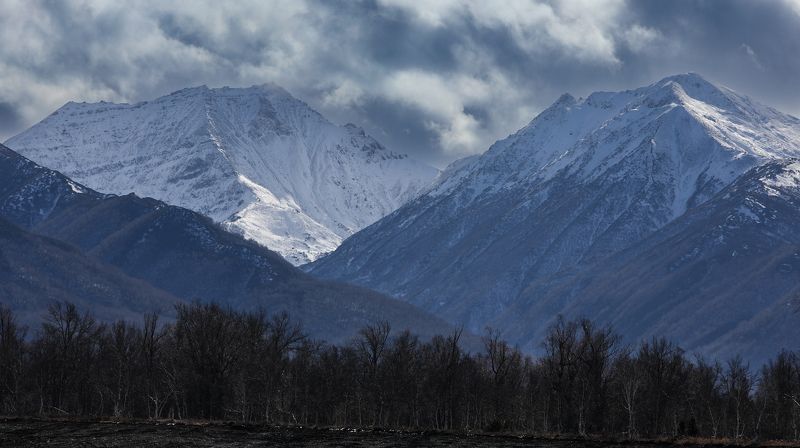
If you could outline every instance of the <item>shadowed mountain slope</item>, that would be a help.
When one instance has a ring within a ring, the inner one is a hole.
[[[156,200],[133,195],[119,196],[101,194],[73,181],[59,173],[39,166],[7,148],[0,147],[0,216],[37,233],[75,245],[91,256],[176,297],[186,300],[214,301],[240,309],[248,310],[262,308],[269,312],[287,311],[314,336],[336,341],[350,337],[363,325],[386,319],[397,329],[407,328],[426,336],[446,330],[448,325],[410,305],[360,287],[315,279],[296,268],[275,253],[253,242],[224,230],[208,218],[186,209],[170,206]]]
[[[308,266],[306,270],[320,277],[349,281],[389,293],[455,323],[464,323],[473,331],[488,325],[509,330],[511,340],[536,349],[548,324],[557,314],[601,316],[632,340],[652,334],[668,335],[692,350],[722,350],[716,344],[726,340],[791,291],[775,290],[776,297],[759,300],[757,290],[772,295],[767,276],[752,280],[764,283],[733,299],[729,288],[749,268],[756,273],[767,260],[754,255],[736,261],[748,265],[704,276],[702,262],[684,273],[695,280],[681,294],[694,305],[679,306],[667,300],[685,280],[664,272],[647,276],[639,270],[650,263],[664,262],[653,255],[670,254],[671,242],[627,267],[628,274],[614,275],[603,267],[621,262],[626,251],[644,250],[645,241],[677,220],[691,216],[697,209],[753,168],[800,156],[800,121],[693,74],[674,75],[642,88],[620,92],[597,92],[582,100],[565,95],[518,132],[494,144],[486,153],[453,163],[425,194],[347,240],[333,253]],[[696,224],[690,234],[707,234],[722,222],[711,220]],[[781,344],[769,338],[760,340],[771,354],[787,341],[785,332]],[[675,322],[709,323],[714,330],[705,331]],[[654,321],[632,310],[650,307]],[[629,297],[631,310],[615,303],[621,297]],[[601,297],[583,289],[590,279]],[[711,260],[714,254],[702,245],[697,249]],[[764,238],[776,231],[766,222]],[[793,251],[782,241],[780,250]],[[662,293],[653,290],[664,282]]]

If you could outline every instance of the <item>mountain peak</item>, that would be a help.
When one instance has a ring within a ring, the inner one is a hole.
[[[196,86],[183,88],[173,92],[169,93],[166,97],[180,96],[188,96],[203,95],[207,93],[211,90],[207,85],[203,84],[203,85]]]
[[[573,105],[577,103],[577,101],[574,96],[569,93],[564,93],[558,98],[554,104],[554,106],[569,106]]]
[[[437,169],[390,152],[359,128],[337,126],[277,84],[269,83],[247,87],[190,87],[153,100],[132,104],[72,104],[6,142],[10,147],[36,162],[58,170],[92,188],[119,194],[133,192],[196,211],[278,252],[296,264],[302,264],[336,248],[343,239],[397,208],[427,185],[437,173]]]
[[[240,97],[244,98],[253,97],[279,98],[294,101],[298,103],[302,103],[302,101],[294,97],[284,88],[272,82],[253,85],[246,87],[225,86],[212,88],[205,85],[184,88],[168,94],[153,101],[166,100],[173,100],[177,98],[184,98],[188,99],[200,97],[205,98],[211,98]]]
[[[650,86],[638,90],[651,99],[650,104],[662,105],[666,100],[678,104],[686,104],[693,101],[700,102],[731,112],[742,113],[743,111],[740,105],[742,98],[730,89],[718,85],[707,80],[699,74],[690,72],[666,77]]]
[[[716,86],[711,82],[707,80],[700,74],[693,72],[687,72],[668,76],[655,83],[661,85],[668,83],[676,83],[685,87],[690,86],[699,87],[703,86],[707,87],[716,88]]]
[[[289,92],[281,86],[271,81],[251,86],[252,89],[258,89],[264,92],[281,94],[291,96]]]
[[[265,83],[252,85],[248,87],[244,87],[222,86],[222,87],[207,89],[213,96],[244,96],[242,97],[255,96],[280,97],[287,98],[300,102],[300,100],[296,98],[289,92],[279,85],[272,82],[267,82]]]
[[[578,100],[566,93],[523,128],[505,139],[498,141],[481,157],[482,161],[471,165],[474,194],[500,190],[513,185],[530,185],[554,177],[561,170],[568,167],[574,182],[591,182],[624,158],[646,158],[649,152],[670,160],[673,176],[683,179],[671,199],[674,205],[671,217],[682,212],[700,183],[710,178],[727,185],[735,174],[752,167],[759,161],[799,155],[795,142],[800,140],[800,122],[792,117],[756,103],[726,88],[715,85],[696,73],[688,73],[671,76],[637,89],[618,92],[595,92],[584,100]],[[440,182],[441,186],[451,187],[453,182]]]

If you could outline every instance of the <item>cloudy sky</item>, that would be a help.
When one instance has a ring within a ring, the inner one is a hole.
[[[191,85],[246,86],[271,81],[281,85],[337,123],[354,122],[395,150],[411,153],[438,166],[461,156],[484,151],[493,141],[514,131],[566,91],[580,97],[597,90],[618,90],[647,84],[674,73],[693,71],[792,114],[800,115],[800,0],[717,0],[638,1],[612,0],[365,0],[179,1],[143,0],[129,3],[112,0],[0,0],[0,141],[28,127],[68,101],[144,101]]]

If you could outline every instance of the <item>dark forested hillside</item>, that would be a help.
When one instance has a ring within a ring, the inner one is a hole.
[[[0,215],[29,230],[76,246],[92,257],[183,300],[214,301],[245,310],[264,309],[271,313],[287,311],[305,323],[313,336],[338,341],[354,334],[356,328],[380,320],[388,320],[398,328],[409,328],[428,336],[448,326],[443,321],[419,310],[413,306],[363,288],[317,280],[294,267],[275,253],[241,237],[225,231],[209,219],[197,213],[148,198],[140,198],[134,195],[118,196],[100,194],[67,178],[59,173],[39,166],[0,144]],[[14,305],[16,298],[10,296],[3,300]]]
[[[22,322],[39,324],[48,305],[56,301],[68,300],[93,311],[98,318],[109,321],[123,318],[133,319],[145,312],[163,312],[172,316],[174,304],[181,303],[179,299],[140,280],[132,278],[115,268],[88,256],[69,244],[29,233],[0,217],[0,302],[14,309]]]

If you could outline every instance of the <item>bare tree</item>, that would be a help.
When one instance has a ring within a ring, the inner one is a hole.
[[[21,390],[21,383],[23,372],[23,360],[25,329],[19,326],[13,313],[10,309],[0,304],[0,412],[9,415],[15,414],[18,409],[18,401]]]
[[[638,408],[640,391],[642,387],[642,375],[637,364],[637,360],[628,353],[626,353],[618,359],[615,368],[615,378],[622,397],[622,403],[627,419],[626,425],[627,429],[626,434],[630,437],[637,437],[638,433],[636,423],[636,417]]]
[[[542,360],[545,366],[555,409],[556,424],[555,430],[559,432],[571,432],[577,429],[576,409],[573,405],[575,394],[575,385],[578,372],[578,363],[581,356],[580,350],[582,349],[578,339],[578,327],[576,322],[568,322],[560,315],[555,324],[551,326],[544,343],[545,356]]]
[[[341,347],[309,339],[285,312],[270,316],[263,312],[239,312],[209,304],[178,306],[175,322],[159,326],[157,316],[148,314],[140,325],[120,321],[106,328],[71,304],[53,304],[43,325],[28,341],[9,309],[0,307],[0,411],[21,415],[39,414],[226,419],[307,425],[378,425],[386,427],[452,430],[505,430],[662,437],[680,435],[797,438],[800,419],[800,362],[796,353],[783,353],[762,368],[757,379],[739,357],[723,366],[716,362],[688,361],[679,346],[658,338],[621,351],[616,333],[589,320],[569,321],[558,319],[548,332],[542,357],[534,361],[502,338],[500,331],[488,330],[483,339],[484,350],[468,354],[461,349],[462,330],[424,340],[406,331],[393,335],[387,322],[365,327],[351,343]]]
[[[752,386],[752,377],[749,371],[749,366],[738,356],[728,361],[723,378],[723,389],[728,401],[729,419],[729,425],[731,434],[735,439],[739,439],[743,437],[746,426],[745,416],[750,405],[750,397]]]

